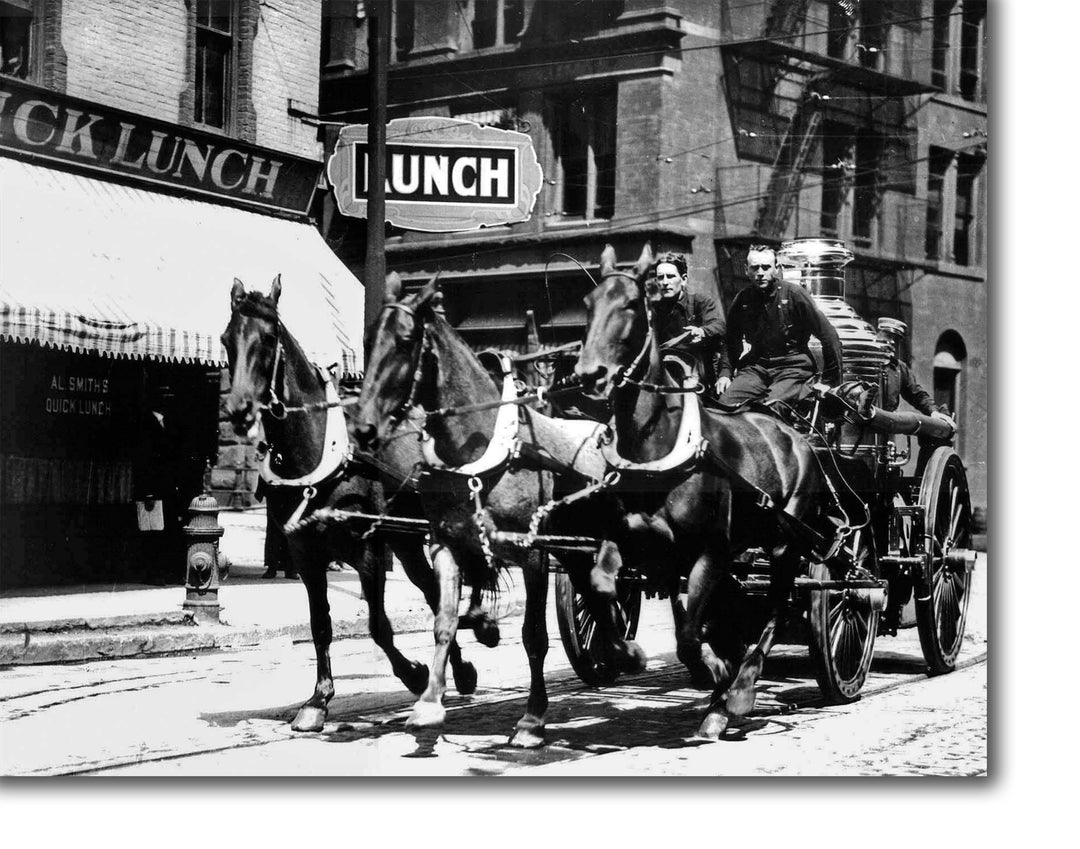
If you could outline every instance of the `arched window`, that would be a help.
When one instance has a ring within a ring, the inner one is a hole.
[[[948,330],[939,336],[935,349],[933,376],[933,391],[935,406],[947,408],[956,419],[960,429],[957,439],[962,438],[965,409],[965,400],[963,396],[965,363],[967,355],[966,348],[962,338],[956,331]],[[958,440],[957,448],[961,447]]]

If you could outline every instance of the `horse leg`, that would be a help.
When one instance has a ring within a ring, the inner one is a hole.
[[[446,712],[442,702],[446,689],[446,667],[450,652],[450,646],[456,634],[461,593],[461,571],[457,560],[452,552],[444,545],[437,543],[434,548],[433,563],[438,600],[434,626],[435,652],[429,675],[428,685],[416,703],[406,723],[406,728],[423,728],[443,725]]]
[[[328,711],[328,704],[335,694],[331,670],[329,648],[332,638],[332,628],[327,590],[326,567],[329,558],[313,556],[290,539],[289,546],[292,562],[301,564],[301,574],[308,596],[311,633],[316,654],[317,676],[313,694],[300,708],[291,725],[292,731],[317,732],[323,729]]]
[[[510,745],[521,748],[535,748],[545,744],[545,729],[544,718],[548,705],[548,699],[544,674],[544,664],[549,644],[546,617],[546,605],[548,589],[548,576],[547,561],[545,557],[532,556],[523,568],[526,596],[526,607],[522,631],[522,637],[530,668],[530,691],[525,714],[516,724],[514,733],[510,739]]]
[[[677,657],[687,668],[696,687],[713,690],[724,676],[725,670],[711,648],[706,648],[702,636],[702,628],[706,611],[717,586],[719,577],[715,569],[716,557],[712,551],[706,550],[699,555],[691,569],[688,579],[688,601],[681,628],[677,633]]]
[[[721,582],[714,592],[713,602],[709,607],[709,616],[707,640],[702,647],[702,656],[715,672],[715,684],[709,704],[695,738],[714,741],[719,739],[728,726],[731,715],[727,709],[726,694],[744,653],[741,624],[738,611],[739,594],[734,581]]]
[[[784,618],[800,560],[799,553],[789,545],[781,544],[772,550],[769,595],[770,616],[757,643],[743,661],[735,681],[728,691],[726,705],[729,712],[738,716],[746,715],[753,709],[756,697],[754,687],[762,672],[765,658],[771,649],[778,629]]]
[[[439,603],[435,585],[434,573],[424,554],[422,545],[418,542],[395,544],[394,550],[407,576],[416,587],[420,589],[433,613],[437,613]],[[473,664],[463,660],[456,638],[450,643],[449,660],[458,692],[466,696],[476,691],[477,673]],[[413,670],[409,673],[410,679],[406,684],[412,692],[418,694],[423,691],[429,674],[428,668],[421,663],[412,662]]]
[[[467,612],[459,619],[459,628],[468,628],[472,630],[477,641],[490,648],[494,648],[499,644],[500,636],[498,621],[482,608],[482,595],[483,589],[480,585],[473,587]]]
[[[582,595],[608,646],[615,667],[619,672],[634,673],[645,671],[648,656],[636,641],[625,639],[624,623],[618,609],[617,577],[622,565],[622,558],[617,543],[604,539],[589,572],[589,587]]]
[[[385,609],[385,597],[386,575],[382,568],[381,558],[376,557],[370,545],[365,547],[358,572],[364,596],[368,600],[369,628],[373,640],[387,655],[394,673],[411,692],[418,695],[423,691],[429,676],[429,670],[424,664],[407,659],[395,645],[393,630]]]

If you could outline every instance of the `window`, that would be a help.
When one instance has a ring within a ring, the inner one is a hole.
[[[400,61],[407,57],[414,47],[415,39],[415,0],[395,0],[392,14],[393,24],[394,52],[395,59]]]
[[[230,0],[196,0],[195,37],[196,41],[195,74],[194,122],[225,130],[229,129],[233,120],[234,98],[235,55],[234,46],[236,27],[235,4]]]
[[[876,221],[879,197],[879,167],[881,159],[882,145],[882,138],[874,134],[864,133],[856,136],[855,153],[855,166],[852,220],[852,236],[857,245],[866,246],[872,244],[876,237]]]
[[[563,216],[590,218],[611,218],[614,213],[615,191],[616,111],[616,96],[613,90],[605,95],[552,98],[548,103],[556,165],[555,173],[556,189],[555,212]]]
[[[32,0],[16,0],[16,2],[0,2],[0,74],[21,79],[35,79],[33,63],[37,61],[34,39],[34,21]]]
[[[823,170],[820,230],[823,236],[838,238],[841,234],[841,213],[850,188],[850,180],[855,170],[854,158],[849,134],[842,125],[827,123],[823,125],[822,140]]]
[[[944,205],[946,178],[952,155],[948,150],[931,147],[929,159],[929,175],[928,179],[925,247],[927,259],[940,260],[943,256],[944,216]]]
[[[948,72],[951,23],[951,17],[955,0],[935,0],[933,7],[933,26],[931,72],[931,84],[944,90],[948,90]]]
[[[935,354],[933,362],[933,392],[934,402],[937,407],[947,409],[957,420],[960,428],[957,434],[957,449],[962,452],[964,435],[963,419],[965,413],[963,391],[963,378],[967,355],[966,346],[960,334],[953,330],[946,330],[939,337],[935,347]]]
[[[986,6],[985,0],[978,2],[967,0],[963,5],[961,24],[959,92],[964,99],[971,101],[984,99],[985,95],[981,86],[982,44],[984,37]]]
[[[864,67],[879,70],[883,67],[881,59],[886,43],[888,27],[885,4],[877,0],[870,0],[870,2],[863,2],[861,6],[861,22],[858,46],[859,60]]]
[[[973,243],[976,194],[976,180],[981,169],[981,158],[967,155],[958,155],[957,160],[956,189],[956,206],[953,245],[954,261],[960,265],[970,265],[974,257]]]
[[[473,11],[472,20],[473,49],[480,49],[517,43],[524,24],[524,0],[472,0]]]
[[[835,2],[831,2],[828,10],[827,33],[827,55],[832,58],[847,60],[848,45],[852,24],[852,20],[846,4]]]

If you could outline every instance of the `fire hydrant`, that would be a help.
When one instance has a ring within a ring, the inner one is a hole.
[[[204,492],[192,500],[189,507],[190,520],[183,530],[187,542],[186,563],[186,595],[183,608],[193,612],[197,621],[216,623],[220,622],[220,607],[218,599],[218,588],[227,575],[224,566],[224,559],[219,550],[219,541],[224,532],[217,519],[220,509],[216,499]]]

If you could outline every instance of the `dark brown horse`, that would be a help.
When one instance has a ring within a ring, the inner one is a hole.
[[[394,433],[395,422],[417,406],[432,411],[494,403],[491,408],[450,415],[429,414],[424,427],[430,436],[425,511],[432,525],[433,563],[439,588],[440,607],[435,619],[435,652],[429,683],[408,720],[410,727],[438,726],[444,722],[445,663],[454,636],[463,578],[474,587],[490,585],[506,562],[522,566],[526,595],[523,640],[530,666],[531,684],[526,714],[518,721],[510,743],[526,748],[544,743],[544,717],[548,702],[542,669],[548,646],[545,615],[548,574],[535,550],[508,542],[500,533],[527,533],[537,508],[551,501],[556,483],[551,472],[507,466],[500,452],[515,438],[570,468],[580,487],[585,479],[602,479],[604,466],[596,441],[597,423],[553,419],[522,406],[496,405],[505,396],[479,359],[436,309],[438,289],[434,280],[421,291],[403,298],[397,287],[378,320],[356,416],[361,425],[355,435],[360,445],[379,446]],[[597,571],[592,552],[559,556],[603,631],[618,671],[636,671],[644,668],[644,655],[638,645],[620,638],[614,574]],[[609,519],[597,514],[611,508],[607,500],[551,513],[560,533],[585,533]]]
[[[329,376],[314,366],[280,320],[277,306],[282,287],[278,276],[267,295],[245,291],[242,282],[235,281],[231,294],[231,319],[222,339],[229,358],[231,388],[224,406],[237,434],[246,435],[261,418],[268,455],[262,470],[268,520],[281,528],[320,508],[379,513],[385,502],[379,477],[389,485],[392,497],[407,484],[420,457],[416,438],[389,440],[377,456],[351,457],[348,418],[352,408],[326,404],[337,394]],[[345,562],[357,570],[368,606],[371,637],[388,656],[395,675],[414,693],[423,691],[429,676],[426,665],[405,658],[394,644],[392,629],[384,608],[385,575],[375,545],[363,538],[362,528],[340,524],[323,528],[313,527],[285,536],[292,562],[298,565],[308,596],[312,637],[316,651],[317,677],[314,692],[295,717],[291,728],[300,731],[321,731],[334,690],[329,651],[332,635],[326,576],[328,562]],[[426,559],[421,537],[388,533],[389,543],[411,581],[421,590],[434,611],[438,599],[432,570]],[[448,648],[458,692],[474,692],[477,678],[474,666],[463,660],[455,642]],[[479,593],[475,595],[468,621],[481,641],[490,646],[498,642],[498,627],[479,611]],[[395,515],[410,515],[405,498],[395,498]]]
[[[603,550],[604,557],[628,559],[644,551],[667,552],[661,560],[688,576],[688,603],[684,620],[677,623],[678,655],[697,678],[712,678],[714,697],[697,734],[715,740],[727,726],[729,714],[742,715],[753,709],[755,685],[792,590],[802,551],[781,529],[777,514],[758,507],[746,482],[766,492],[779,512],[799,520],[815,514],[820,481],[818,468],[805,438],[783,423],[760,412],[729,415],[700,410],[700,436],[708,445],[706,456],[673,472],[664,486],[645,491],[620,490],[629,518],[614,547]],[[601,282],[587,298],[588,332],[576,370],[585,387],[610,399],[619,456],[636,464],[661,463],[677,446],[685,416],[699,412],[688,394],[658,392],[658,387],[679,388],[663,366],[646,296],[645,281],[654,260],[648,244],[633,270],[618,271],[610,244],[601,255]],[[771,554],[770,618],[756,646],[744,659],[737,585],[731,572],[734,559],[743,552],[760,546]],[[648,571],[652,564],[635,560],[632,564]]]

